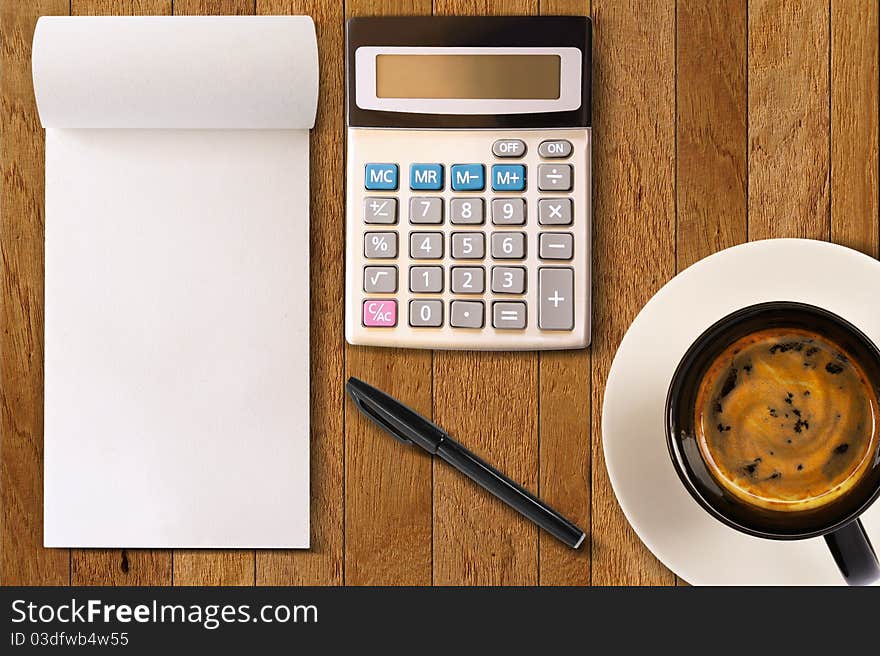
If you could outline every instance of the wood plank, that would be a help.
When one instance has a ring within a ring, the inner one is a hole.
[[[319,49],[320,85],[316,124],[311,135],[311,252],[311,436],[310,441],[311,511],[311,548],[307,551],[257,551],[257,582],[261,585],[337,585],[343,582],[343,461],[344,341],[341,328],[344,321],[343,307],[339,300],[344,284],[341,263],[344,259],[344,182],[343,142],[344,72],[343,6],[335,0],[327,0],[317,3],[307,0],[283,1],[258,1],[257,12],[263,14],[310,14],[315,22]]]
[[[878,133],[878,23],[878,3],[873,0],[831,0],[831,240],[859,250],[874,257],[878,256]]]
[[[538,358],[535,352],[485,352],[437,351],[434,357],[434,406],[437,423],[466,446],[534,493],[538,491]],[[441,462],[434,464],[434,580],[435,584],[521,585],[536,584],[538,579],[538,531],[535,526],[476,486],[469,480]],[[472,2],[464,0],[436,0],[434,10],[439,15],[469,14],[536,14],[538,9],[536,0],[512,0]]]
[[[174,15],[250,15],[255,13],[255,0],[174,0],[173,5],[173,11]]]
[[[71,583],[75,585],[166,585],[172,582],[172,556],[170,550],[114,549],[73,549],[71,557]],[[71,0],[72,15],[167,15],[171,13],[171,0]]]
[[[419,450],[401,445],[361,416],[347,400],[345,406],[345,583],[350,584],[431,584],[432,524],[431,458]],[[388,392],[425,416],[431,416],[431,352],[423,351],[346,346],[346,376],[356,376]],[[367,15],[431,14],[431,0],[349,0],[346,4],[347,17]],[[340,282],[338,293],[344,288]]]
[[[3,2],[0,6],[0,154],[0,253],[2,268],[0,359],[0,529],[0,585],[67,585],[70,580],[70,550],[43,548],[43,382],[44,152],[45,142],[34,99],[30,66],[32,37],[38,16],[47,14],[66,15],[69,9],[67,0],[42,0],[30,3]]]
[[[543,585],[588,585],[590,580],[590,537],[591,437],[590,433],[591,393],[591,349],[540,353],[538,378],[539,392],[539,496],[588,532],[588,537],[578,551],[570,549],[543,531],[539,531],[539,582]],[[540,0],[540,13],[546,15],[590,14],[590,3],[579,0]]]
[[[249,550],[200,550],[185,549],[173,551],[173,585],[254,585],[256,576],[255,551]],[[254,14],[254,5],[252,0],[174,0],[172,9],[175,15],[207,15]]]
[[[676,200],[677,220],[676,243],[676,270],[680,271],[697,261],[717,251],[747,241],[746,189],[747,111],[746,56],[747,19],[745,4],[738,0],[677,0],[676,103]]]
[[[828,239],[830,234],[829,135],[829,8],[827,0],[806,0],[795,2],[779,2],[775,0],[749,0],[748,94],[749,136],[748,228],[750,240],[778,237],[796,237]]]
[[[747,241],[746,192],[746,161],[747,143],[746,120],[746,47],[747,25],[746,6],[739,0],[679,0],[677,7],[677,122],[677,228],[676,247],[678,271],[716,251]]]
[[[674,42],[675,7],[672,1],[645,3],[632,0],[593,0],[594,116],[594,325],[598,327],[593,339],[592,400],[593,490],[592,505],[592,583],[600,585],[619,584],[672,584],[675,577],[656,560],[633,533],[618,506],[609,482],[602,451],[601,414],[605,384],[614,353],[627,327],[654,292],[672,276],[675,270],[674,195]]]

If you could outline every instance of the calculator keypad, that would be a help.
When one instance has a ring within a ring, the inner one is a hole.
[[[535,131],[536,136],[495,138],[478,132],[426,131],[420,146],[387,132],[352,154],[351,135],[377,132],[367,129],[350,129],[348,242],[355,239],[363,246],[359,253],[349,250],[347,302],[357,302],[357,321],[347,326],[347,338],[354,343],[425,347],[501,349],[540,348],[576,348],[589,343],[589,189],[589,130],[562,131],[565,138],[550,138],[551,131]],[[464,141],[466,147],[423,147],[446,139]],[[353,199],[360,211],[352,217]],[[350,277],[357,275],[355,291]],[[383,154],[371,157],[371,149]]]

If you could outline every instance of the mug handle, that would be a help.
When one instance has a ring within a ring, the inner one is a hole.
[[[859,518],[824,536],[826,542],[847,584],[853,586],[867,585],[880,579],[880,565],[875,552]]]

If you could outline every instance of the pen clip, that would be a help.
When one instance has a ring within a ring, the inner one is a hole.
[[[368,416],[371,420],[386,431],[396,440],[405,445],[411,445],[412,441],[405,437],[401,436],[395,427],[385,420],[372,409],[369,405],[359,398],[354,398],[355,402],[364,414]]]

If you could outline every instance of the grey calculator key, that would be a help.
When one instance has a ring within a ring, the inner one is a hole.
[[[397,232],[366,232],[364,236],[364,254],[367,259],[389,259],[397,257]]]
[[[483,293],[485,290],[485,270],[481,267],[453,267],[451,270],[451,289],[453,293],[467,294],[476,293]]]
[[[497,266],[492,267],[491,278],[491,290],[495,293],[520,294],[525,293],[526,285],[526,271],[524,267],[512,267]]]
[[[370,224],[395,224],[397,221],[397,199],[390,197],[366,197],[364,200],[364,222]]]
[[[524,329],[526,326],[526,304],[522,302],[495,302],[493,305],[493,326],[497,329]]]
[[[495,156],[501,158],[520,158],[526,153],[526,145],[522,140],[516,139],[500,139],[493,142],[492,151]]]
[[[411,197],[409,203],[409,219],[411,224],[440,224],[443,220],[443,199],[439,197]]]
[[[525,234],[522,232],[494,232],[491,236],[491,254],[494,259],[523,259],[525,256]]]
[[[539,239],[539,257],[542,259],[567,260],[571,260],[573,256],[573,235],[570,233],[552,232],[545,232],[540,234]]]
[[[443,256],[443,233],[435,232],[414,232],[410,234],[410,256],[414,259],[441,259]]]
[[[410,274],[410,291],[418,293],[435,293],[442,292],[444,272],[441,266],[413,266],[409,268]]]
[[[484,210],[483,199],[475,197],[473,198],[453,198],[450,202],[450,221],[454,224],[468,224],[481,225],[484,221]]]
[[[370,293],[392,293],[397,291],[398,273],[396,266],[365,266],[363,286],[364,291]]]
[[[474,259],[476,260],[485,258],[485,235],[481,232],[457,232],[451,234],[451,256],[455,259]]]
[[[574,326],[573,268],[557,268],[541,267],[538,274],[539,314],[539,328],[546,330],[572,330]]]
[[[545,198],[538,201],[538,217],[540,225],[571,225],[572,221],[572,200],[569,198]]]
[[[452,301],[450,305],[450,324],[453,327],[466,328],[482,328],[484,319],[484,307],[482,301]]]
[[[443,320],[443,301],[434,299],[416,299],[409,302],[409,322],[412,327],[438,327],[442,326]]]
[[[572,143],[566,140],[545,140],[539,146],[538,151],[540,156],[544,158],[565,158],[570,156],[572,151]]]
[[[492,223],[498,225],[523,225],[525,222],[525,200],[521,198],[497,198],[492,200],[491,208],[492,210]]]
[[[539,190],[548,191],[569,191],[572,185],[571,180],[572,166],[567,164],[541,164],[538,168],[538,186]]]

